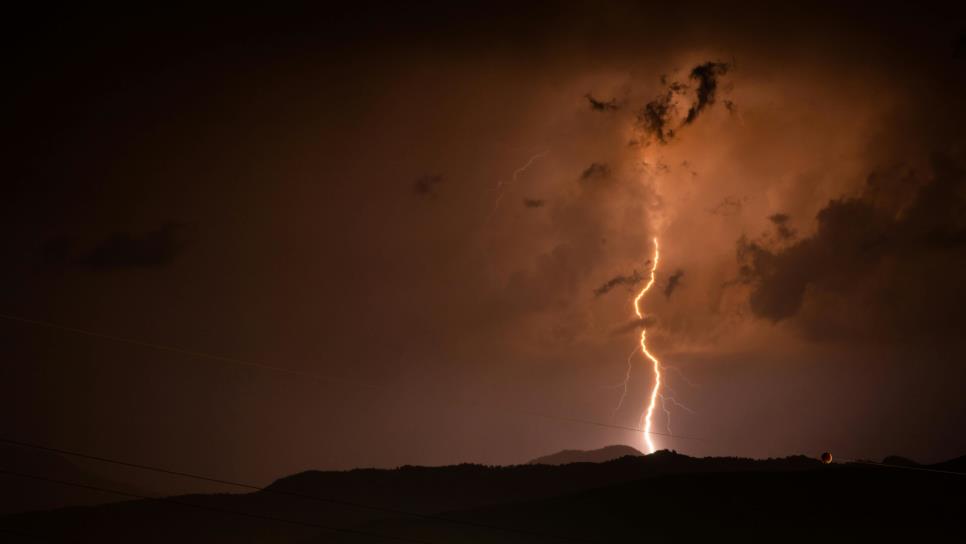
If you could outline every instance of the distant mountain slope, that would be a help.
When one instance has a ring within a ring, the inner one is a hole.
[[[915,467],[920,466],[920,464],[910,459],[904,457],[892,455],[886,457],[882,460],[882,464],[889,465],[908,467]]]
[[[540,457],[532,460],[527,464],[561,465],[582,462],[597,463],[606,462],[626,456],[632,456],[636,457],[644,455],[641,452],[629,446],[623,445],[613,445],[594,450],[564,450],[557,453]]]

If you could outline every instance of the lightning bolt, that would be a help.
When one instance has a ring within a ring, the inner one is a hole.
[[[550,153],[550,148],[547,148],[542,151],[532,156],[520,167],[516,169],[513,173],[510,181],[516,182],[520,175],[524,173],[537,161]],[[501,179],[497,184],[496,190],[497,194],[493,207],[487,219],[491,218],[496,212],[505,193],[505,187],[508,182],[509,181]]]
[[[622,387],[622,393],[614,413],[616,414],[621,408],[626,397],[632,369],[632,358],[639,348],[635,347],[633,351],[627,356],[627,369],[624,380],[616,387]]]
[[[675,397],[661,394],[659,394],[662,409],[666,417],[666,429],[669,434],[673,434],[671,426],[671,411],[668,407],[668,401],[672,405],[683,409],[692,414],[696,413],[692,409],[676,400]],[[669,389],[666,385],[665,389]]]
[[[665,370],[670,370],[675,372],[682,380],[686,384],[690,387],[695,388],[699,388],[701,385],[693,381],[679,368],[675,366],[668,366],[666,365],[662,367]]]
[[[640,339],[640,351],[652,362],[654,375],[654,383],[649,397],[649,401],[644,418],[644,437],[649,453],[653,453],[656,451],[651,437],[652,419],[661,387],[661,364],[657,358],[648,351],[646,343],[646,328],[642,328]],[[658,266],[660,255],[658,240],[655,236],[653,240],[654,248],[654,254],[648,282],[638,294],[634,300],[634,307],[636,315],[639,320],[643,320],[643,314],[641,308],[641,301],[654,284],[656,270]]]

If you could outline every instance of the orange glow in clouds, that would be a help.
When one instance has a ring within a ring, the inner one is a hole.
[[[646,329],[642,324],[642,328],[640,340],[641,351],[653,364],[655,379],[644,418],[644,438],[649,453],[656,451],[651,437],[652,417],[661,385],[661,365],[657,358],[648,351],[646,344]],[[660,255],[658,241],[656,236],[653,240],[655,252],[648,282],[638,294],[634,300],[634,309],[639,320],[643,319],[640,302],[655,282],[655,274],[658,264]]]

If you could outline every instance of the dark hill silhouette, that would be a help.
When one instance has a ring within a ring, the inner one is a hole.
[[[920,466],[920,464],[910,459],[900,456],[892,455],[884,458],[881,464],[890,465],[908,467],[915,467]]]
[[[629,446],[623,445],[613,445],[594,450],[564,450],[557,453],[540,457],[532,460],[527,464],[559,465],[582,462],[600,463],[609,461],[626,456],[642,456],[643,453]]]
[[[930,466],[930,468],[955,472],[966,473],[966,456],[962,456]]]
[[[781,472],[752,471],[667,474],[553,498],[444,514],[492,524],[563,535],[576,540],[605,543],[638,541],[709,542],[892,542],[904,537],[911,541],[954,541],[962,539],[961,513],[966,505],[963,489],[966,477],[864,465],[831,465],[812,469]],[[460,529],[435,522],[409,520],[367,524],[366,530],[443,542],[462,542]],[[523,538],[507,538],[505,542],[537,542]],[[333,542],[350,542],[334,538]]]
[[[606,543],[644,535],[688,539],[709,536],[725,541],[745,534],[761,536],[785,522],[796,528],[792,533],[773,533],[774,540],[790,540],[826,529],[826,521],[851,522],[853,529],[875,523],[880,515],[890,524],[943,523],[963,506],[963,476],[865,465],[823,465],[817,460],[801,456],[780,459],[696,458],[665,451],[641,457],[626,456],[607,462],[558,465],[403,467],[393,470],[362,469],[343,472],[304,472],[278,480],[265,490],[253,493],[179,496],[167,502],[145,500],[0,517],[1,528],[72,542],[377,542],[376,538],[334,533],[300,523],[400,536],[427,542],[552,542],[531,533],[554,533]],[[392,509],[532,532],[523,534],[400,515],[384,509]],[[308,500],[304,496],[337,499],[339,504]],[[380,510],[354,508],[348,503],[364,504]],[[284,524],[260,517],[286,519]]]

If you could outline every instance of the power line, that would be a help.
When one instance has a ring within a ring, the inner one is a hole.
[[[535,412],[513,412],[530,416],[562,421],[596,426],[606,428],[631,431],[646,434],[700,441],[707,441],[706,439],[692,436],[680,435],[651,431],[645,431],[639,428],[614,424],[610,424],[577,418],[573,418],[564,416],[552,415]]]
[[[567,541],[582,542],[590,542],[584,539],[536,532],[444,517],[438,515],[424,514],[386,507],[374,506],[355,502],[269,488],[246,483],[157,467],[63,449],[4,438],[0,438],[0,442],[20,447],[66,455],[99,462],[214,483],[262,492],[365,510],[461,525],[471,527]]]
[[[0,319],[102,339],[168,352],[252,368],[281,372],[290,375],[310,378],[321,381],[339,382],[386,393],[399,393],[398,388],[391,389],[356,380],[303,371],[204,352],[123,337],[104,333],[6,314],[0,313]],[[703,440],[700,438],[645,430],[638,428],[563,416],[531,412],[496,409],[498,411],[515,415],[523,415],[620,430],[679,439],[694,440]]]
[[[336,527],[304,521],[287,519],[264,515],[186,502],[164,497],[154,497],[98,486],[73,482],[35,475],[0,469],[1,474],[79,488],[114,494],[138,499],[168,503],[213,512],[307,527],[345,534],[418,544],[437,544],[426,540],[388,535],[353,529]]]

